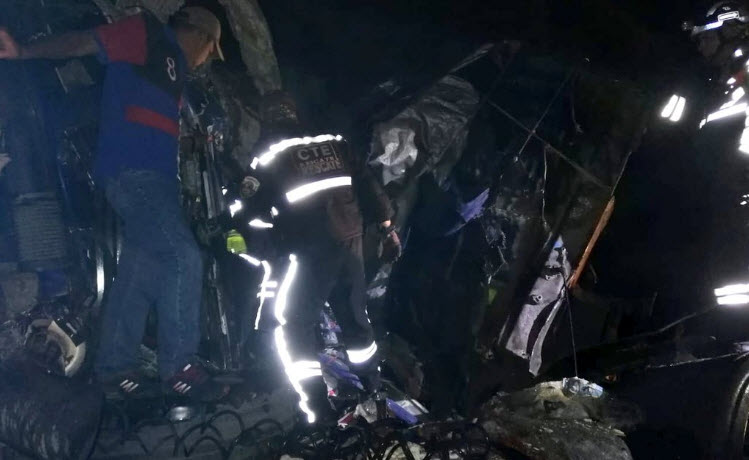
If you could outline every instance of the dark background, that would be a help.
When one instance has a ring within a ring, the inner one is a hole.
[[[609,69],[611,74],[634,79],[655,94],[668,94],[683,86],[694,87],[704,74],[688,36],[680,30],[682,20],[693,18],[700,5],[688,2],[652,1],[605,2],[595,1],[543,1],[513,2],[476,0],[466,1],[332,1],[274,0],[260,2],[270,25],[286,86],[293,88],[296,77],[286,69],[302,67],[319,78],[320,92],[344,105],[377,83],[397,75],[416,75],[483,42],[510,39],[526,40],[538,47],[587,58]],[[618,204],[610,225],[594,255],[593,264],[599,277],[596,289],[603,293],[626,297],[647,297],[658,291],[663,302],[675,301],[690,303],[683,309],[698,308],[697,298],[704,298],[708,282],[700,277],[700,256],[707,248],[709,205],[705,203],[705,184],[710,182],[691,143],[699,115],[692,105],[684,126],[667,126],[655,120],[640,150],[634,154],[617,194]]]
[[[695,1],[661,1],[532,0],[521,2],[475,0],[454,1],[446,0],[259,0],[272,32],[285,89],[306,94],[300,109],[307,120],[322,129],[328,126],[350,127],[372,112],[365,96],[378,84],[392,79],[417,87],[435,78],[481,43],[511,39],[525,41],[535,48],[589,62],[613,76],[635,81],[661,105],[675,91],[689,99],[685,120],[676,126],[654,118],[640,148],[633,154],[617,193],[616,210],[590,261],[594,271],[585,278],[585,286],[603,295],[632,299],[655,298],[654,325],[662,324],[713,304],[712,289],[730,280],[739,280],[749,256],[742,241],[745,227],[735,209],[736,193],[741,189],[743,164],[734,147],[741,128],[734,122],[697,132],[697,126],[710,99],[709,70],[704,67],[687,33],[681,31],[681,21],[698,19],[713,2]],[[228,36],[223,47],[231,58],[237,59],[236,44]]]

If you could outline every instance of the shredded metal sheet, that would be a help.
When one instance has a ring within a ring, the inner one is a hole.
[[[373,159],[369,162],[374,166],[382,166],[383,182],[401,181],[407,172],[415,166],[420,169],[410,174],[413,179],[425,172],[431,171],[438,183],[442,183],[463,152],[468,130],[468,124],[475,114],[479,104],[479,95],[470,83],[458,77],[448,75],[431,87],[423,96],[392,119],[386,122],[377,124],[374,128],[372,144]]]
[[[537,376],[542,364],[542,353],[545,340],[554,321],[564,302],[563,290],[566,282],[570,275],[571,269],[567,256],[567,252],[560,237],[550,254],[545,265],[542,273],[536,281],[521,312],[508,341],[506,348],[513,353],[529,361],[529,371]]]

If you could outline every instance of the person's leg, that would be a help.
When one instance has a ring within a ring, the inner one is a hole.
[[[158,342],[159,372],[162,380],[167,380],[191,361],[197,353],[200,339],[200,309],[202,298],[203,263],[200,250],[185,218],[179,200],[177,184],[173,182],[154,180],[150,185],[149,199],[158,213],[152,216],[152,224],[154,228],[150,250],[158,268],[151,281],[157,293],[155,302],[158,319]]]
[[[368,317],[366,306],[366,287],[361,236],[342,243],[341,252],[342,262],[337,283],[332,291],[329,301],[340,326],[342,330],[343,340],[346,346],[349,360],[368,392],[380,389],[380,381],[379,362],[373,329]]]
[[[150,279],[154,276],[158,268],[155,260],[143,244],[150,236],[153,230],[150,226],[153,211],[137,174],[123,173],[119,178],[111,180],[106,188],[108,201],[122,220],[123,228],[123,243],[116,275],[102,313],[100,344],[95,364],[96,373],[100,379],[104,380],[119,373],[135,370],[138,363],[138,350],[141,343],[148,311],[155,298]]]
[[[318,354],[319,350],[318,324],[322,307],[334,282],[338,264],[335,255],[318,246],[302,253],[289,255],[283,263],[276,263],[274,269],[278,286],[273,302],[273,313],[278,324],[274,331],[275,348],[288,380],[300,398],[299,406],[305,414],[309,423],[314,423],[328,405]]]

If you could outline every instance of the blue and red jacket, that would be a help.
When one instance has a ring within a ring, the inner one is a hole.
[[[98,180],[117,176],[123,170],[150,170],[159,172],[176,181],[179,128],[179,107],[187,69],[186,60],[172,30],[158,21],[154,16],[147,13],[129,17],[118,22],[101,26],[95,30],[95,36],[100,46],[99,60],[107,66],[103,87],[97,157],[94,172]]]

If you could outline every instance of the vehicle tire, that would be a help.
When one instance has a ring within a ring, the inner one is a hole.
[[[732,459],[742,459],[749,458],[749,375],[741,383],[730,418],[726,442],[725,458]]]

